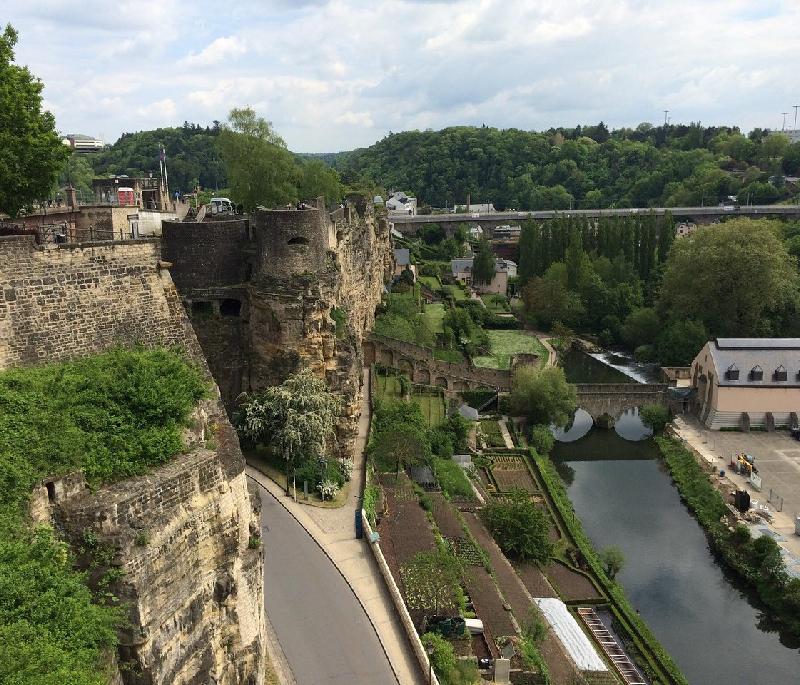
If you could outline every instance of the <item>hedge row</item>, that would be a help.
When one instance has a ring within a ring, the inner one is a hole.
[[[653,685],[688,685],[688,682],[678,667],[650,630],[646,624],[631,606],[621,587],[606,575],[602,564],[579,519],[574,516],[572,505],[556,470],[550,459],[539,455],[535,450],[531,449],[530,454],[539,476],[559,516],[561,522],[586,560],[595,576],[610,600],[615,615],[629,635],[647,663],[645,669]]]

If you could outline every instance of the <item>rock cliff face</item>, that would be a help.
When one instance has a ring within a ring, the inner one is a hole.
[[[171,271],[180,295],[185,301],[201,346],[229,407],[241,391],[254,391],[280,382],[301,367],[309,367],[327,380],[330,387],[341,395],[345,403],[338,430],[341,456],[351,456],[357,425],[362,366],[361,343],[364,333],[372,327],[375,312],[392,266],[392,251],[387,221],[373,214],[372,206],[360,199],[330,214],[321,206],[303,210],[258,210],[252,218],[198,223],[164,222],[162,256],[172,264]]]
[[[100,588],[111,578],[108,588],[128,609],[130,624],[121,631],[117,661],[123,683],[134,685],[219,683],[257,685],[263,675],[263,560],[259,536],[259,499],[249,490],[236,437],[221,410],[212,406],[210,419],[205,420],[206,410],[197,413],[196,431],[191,437],[189,451],[155,472],[89,492],[77,477],[47,482],[35,493],[33,510],[40,519],[47,516],[79,552],[79,563],[89,571],[91,584]]]
[[[33,494],[30,513],[35,520],[53,523],[70,543],[89,572],[89,582],[119,597],[129,611],[130,625],[122,631],[114,682],[129,685],[182,684],[255,684],[263,681],[263,554],[256,536],[259,529],[258,498],[249,492],[237,438],[218,399],[197,409],[193,430],[186,433],[188,451],[147,475],[90,491],[79,473],[46,480]],[[144,241],[37,247],[30,236],[0,237],[0,369],[93,354],[116,345],[179,345],[202,367],[207,369],[201,350],[164,263],[160,263],[158,242]]]

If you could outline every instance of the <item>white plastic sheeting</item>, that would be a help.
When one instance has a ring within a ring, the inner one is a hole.
[[[608,671],[607,666],[597,652],[589,637],[584,633],[574,616],[569,612],[564,602],[556,598],[536,598],[535,601],[540,608],[545,618],[551,626],[567,652],[579,669],[587,671]]]

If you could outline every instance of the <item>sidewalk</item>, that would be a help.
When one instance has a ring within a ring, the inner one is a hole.
[[[545,368],[556,366],[557,362],[557,353],[550,342],[551,336],[537,331],[532,331],[547,350],[549,354]]]
[[[673,422],[676,434],[701,456],[718,473],[721,469],[725,471],[725,475],[721,480],[732,483],[737,489],[749,491],[752,497],[765,504],[767,497],[766,491],[757,492],[749,485],[747,477],[733,472],[728,465],[730,455],[725,453],[722,447],[726,435],[715,435],[693,420],[678,415]],[[795,558],[800,558],[800,536],[794,535],[795,526],[791,511],[776,511],[774,507],[769,506],[773,517],[771,522],[765,522],[758,526],[765,526],[779,536],[778,543]],[[720,480],[718,475],[714,478]]]
[[[364,454],[369,430],[370,406],[369,372],[365,368],[355,460],[348,501],[341,508],[329,509],[304,505],[287,496],[282,488],[256,469],[246,466],[246,473],[275,497],[312,537],[336,566],[360,602],[374,627],[400,685],[420,685],[424,682],[417,663],[376,564],[365,539],[355,539],[355,513],[364,480]]]

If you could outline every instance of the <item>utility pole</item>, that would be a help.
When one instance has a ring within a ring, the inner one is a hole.
[[[794,110],[794,130],[797,131],[798,108],[800,108],[800,105],[795,105],[793,106]]]
[[[782,131],[785,131],[786,115],[787,117],[788,112],[784,112],[782,113],[783,117],[783,120]]]
[[[664,119],[664,127],[666,128],[668,121],[668,114],[670,110],[663,110],[665,116]]]

